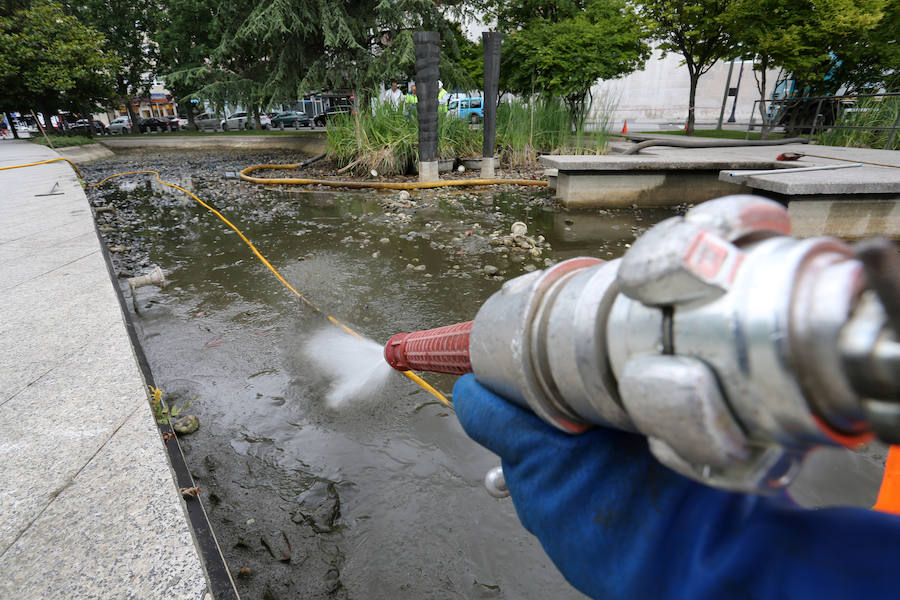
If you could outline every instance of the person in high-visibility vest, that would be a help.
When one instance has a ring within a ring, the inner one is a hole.
[[[441,81],[439,79],[438,84],[438,109],[439,113],[446,113],[448,109],[447,103],[449,99],[450,94],[444,89]]]
[[[411,118],[417,114],[417,105],[418,101],[417,94],[417,89],[414,82],[411,86],[410,92],[406,94],[404,98],[405,110],[410,117]]]

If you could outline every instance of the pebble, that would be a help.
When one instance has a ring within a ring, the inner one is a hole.
[[[377,259],[380,255],[380,252],[378,251],[374,251],[371,256],[373,259]]]
[[[536,270],[538,268],[534,265],[532,264],[528,264],[523,267],[524,272],[532,272]]]
[[[524,236],[527,232],[527,226],[522,222],[514,222],[511,227],[511,233],[515,236]]]
[[[283,531],[279,530],[266,535],[263,535],[260,540],[262,544],[268,550],[272,557],[281,562],[291,562],[291,547],[286,535]]]
[[[182,435],[192,433],[199,429],[199,418],[195,415],[187,415],[180,418],[172,423],[172,427],[175,432]]]
[[[425,265],[418,265],[412,268],[415,271],[422,271],[426,270],[427,266]]]
[[[499,270],[496,266],[492,265],[485,265],[483,268],[484,273],[489,276],[491,276],[496,275],[499,271]]]
[[[410,194],[407,190],[403,190],[398,193],[398,200],[401,201],[409,201],[410,199]]]
[[[379,240],[379,243],[384,244],[389,244],[391,240],[389,238],[385,237],[384,237]]]

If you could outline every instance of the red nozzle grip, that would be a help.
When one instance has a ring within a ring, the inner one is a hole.
[[[472,371],[469,353],[469,338],[472,325],[472,321],[432,329],[408,333],[397,333],[385,345],[385,359],[394,368],[401,371],[411,370],[424,371],[461,375]]]

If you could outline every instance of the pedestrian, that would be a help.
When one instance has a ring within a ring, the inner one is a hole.
[[[8,133],[8,127],[7,123],[5,119],[1,120],[0,121],[0,136],[5,139],[7,137]]]
[[[398,109],[403,99],[403,95],[399,88],[396,80],[391,79],[390,89],[386,90],[382,93],[381,101],[384,103],[389,103],[393,109]]]
[[[405,109],[410,118],[417,115],[417,105],[418,101],[416,84],[413,82],[409,93],[407,93],[404,99]]]
[[[446,113],[448,109],[447,103],[449,99],[450,94],[445,90],[441,81],[439,79],[438,84],[438,109],[439,113]]]

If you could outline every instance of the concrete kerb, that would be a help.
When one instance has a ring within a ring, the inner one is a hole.
[[[186,505],[173,482],[171,466],[147,400],[146,382],[136,361],[84,192],[67,163],[51,164],[0,172],[0,183],[5,191],[0,202],[0,298],[6,310],[0,328],[0,345],[17,350],[0,356],[0,437],[0,478],[5,482],[0,497],[0,566],[7,575],[0,579],[0,597],[160,597],[197,600],[209,591],[203,560],[185,518]],[[24,141],[0,143],[0,167],[55,158],[51,149]]]
[[[155,136],[151,134],[132,137],[124,137],[108,136],[101,139],[100,143],[113,151],[137,149],[225,149],[236,148],[241,149],[292,150],[314,155],[327,151],[327,139],[323,133],[314,132],[291,135],[270,134],[266,135],[219,135],[213,134],[186,136],[168,135]]]

